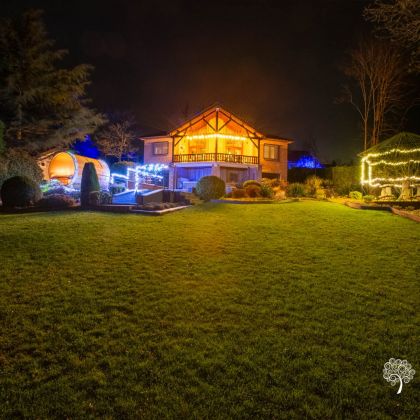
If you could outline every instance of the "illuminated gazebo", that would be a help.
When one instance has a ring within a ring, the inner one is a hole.
[[[381,198],[393,197],[392,191],[394,187],[400,194],[399,199],[412,199],[415,194],[420,199],[420,136],[412,133],[402,132],[380,143],[360,154],[362,158],[361,163],[361,180],[362,186],[381,188]]]

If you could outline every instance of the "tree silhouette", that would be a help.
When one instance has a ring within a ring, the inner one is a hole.
[[[413,378],[415,371],[409,363],[405,360],[391,358],[389,361],[384,364],[383,375],[384,379],[388,382],[393,386],[399,382],[400,384],[397,394],[401,394],[403,383],[409,383]]]

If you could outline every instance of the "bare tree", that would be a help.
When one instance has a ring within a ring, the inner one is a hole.
[[[362,124],[364,150],[378,143],[382,135],[390,134],[392,118],[406,110],[409,90],[406,81],[406,68],[404,59],[397,50],[381,40],[370,39],[359,42],[359,46],[349,53],[348,61],[343,68],[344,74],[352,81],[350,85],[345,86],[341,101],[351,103],[359,114]]]
[[[390,39],[396,44],[409,52],[410,56],[410,69],[415,72],[420,73],[420,0],[376,0],[373,4],[367,7],[364,12],[366,19],[377,24],[377,29],[380,36],[384,36]]]
[[[136,148],[133,144],[133,141],[136,137],[135,133],[133,129],[134,124],[132,119],[111,122],[102,130],[96,135],[96,141],[101,151],[106,155],[116,157],[120,163],[123,157],[124,156],[136,150]]]

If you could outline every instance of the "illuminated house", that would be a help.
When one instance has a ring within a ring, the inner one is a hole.
[[[199,114],[166,135],[146,137],[141,138],[144,142],[144,164],[167,164],[169,167],[168,188],[190,191],[201,177],[211,175],[219,176],[228,184],[233,184],[252,179],[258,179],[262,177],[276,178],[287,180],[287,164],[288,144],[292,142],[287,139],[264,135],[230,112],[219,106],[214,106]]]

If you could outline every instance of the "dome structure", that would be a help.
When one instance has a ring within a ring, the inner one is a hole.
[[[361,184],[372,187],[384,187],[411,188],[420,186],[420,135],[406,132],[402,132],[380,143],[360,154],[362,158],[361,163]]]
[[[80,189],[81,180],[83,168],[86,163],[90,162],[94,164],[98,177],[101,188],[106,190],[109,188],[110,176],[110,171],[108,165],[104,161],[83,156],[68,151],[66,152],[58,152],[51,160],[48,167],[48,173],[49,179],[55,179],[59,181],[64,185],[77,189]]]

